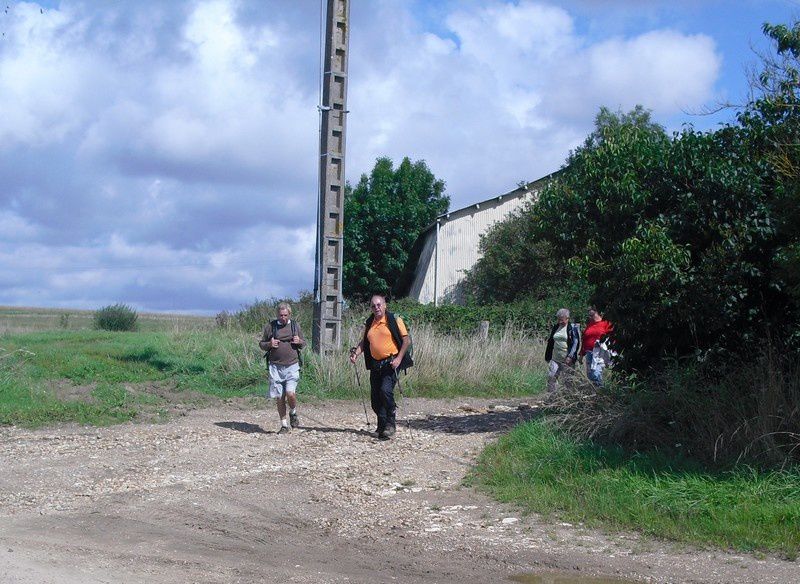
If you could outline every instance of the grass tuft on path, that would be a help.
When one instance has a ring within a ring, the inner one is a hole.
[[[748,467],[716,472],[711,472],[687,461],[663,458],[656,454],[626,454],[622,450],[573,441],[551,428],[545,421],[537,420],[519,426],[484,451],[467,482],[482,488],[501,501],[519,504],[528,511],[609,529],[633,529],[652,536],[701,545],[711,545],[745,551],[759,551],[777,553],[788,559],[797,559],[800,547],[800,470],[760,472]]]

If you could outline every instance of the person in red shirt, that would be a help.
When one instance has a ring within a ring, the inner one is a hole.
[[[595,306],[590,306],[588,310],[588,320],[582,335],[582,349],[586,362],[587,377],[597,386],[602,386],[602,367],[593,366],[593,352],[596,344],[598,343],[613,330],[612,324],[608,321],[604,319]]]

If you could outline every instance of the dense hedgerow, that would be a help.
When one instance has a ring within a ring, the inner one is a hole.
[[[558,291],[545,298],[539,299],[524,299],[509,303],[495,303],[484,305],[460,305],[448,304],[437,306],[430,304],[420,304],[408,298],[388,303],[388,310],[404,315],[413,324],[419,322],[429,323],[438,334],[473,334],[479,327],[481,320],[490,322],[489,335],[501,334],[507,326],[512,326],[520,332],[535,336],[544,336],[555,321],[555,313],[560,308],[568,308],[579,320],[585,311],[587,294],[579,287],[565,286],[563,290]],[[364,314],[368,314],[368,309],[364,308]]]

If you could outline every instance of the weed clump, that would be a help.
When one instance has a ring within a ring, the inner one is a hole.
[[[104,307],[94,313],[93,323],[96,329],[111,331],[132,331],[136,330],[138,315],[134,309],[124,304],[120,303]]]

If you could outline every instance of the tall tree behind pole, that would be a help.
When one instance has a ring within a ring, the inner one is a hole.
[[[315,287],[315,302],[312,347],[315,352],[320,353],[340,347],[342,322],[343,225],[344,217],[345,155],[347,72],[349,37],[349,0],[327,0],[325,55],[323,61],[322,96],[320,128],[320,184],[317,229]]]

